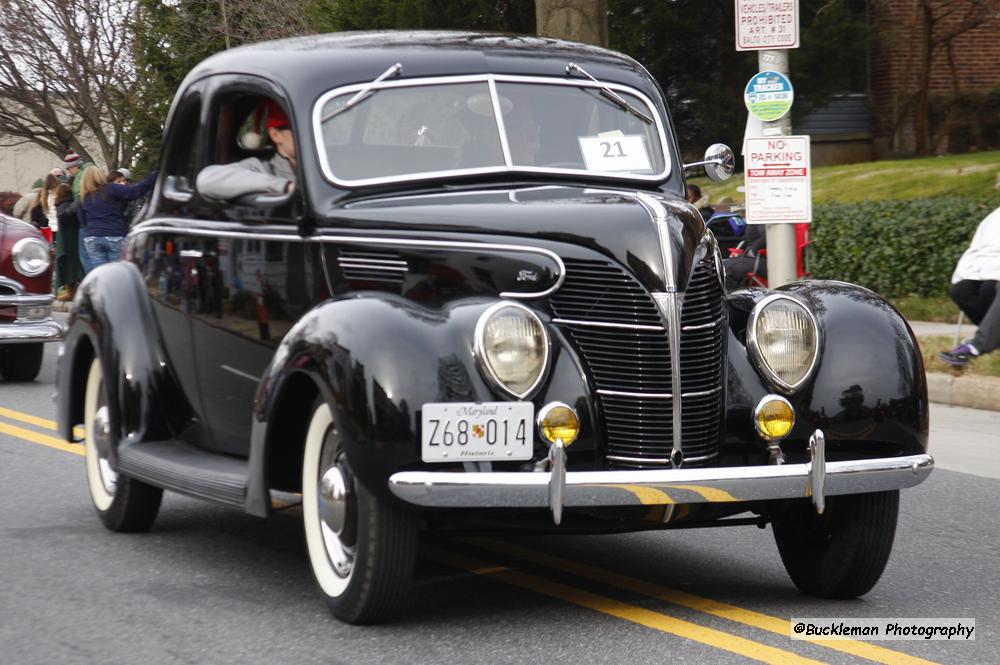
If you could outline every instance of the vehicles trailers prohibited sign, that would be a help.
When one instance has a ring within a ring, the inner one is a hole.
[[[736,50],[786,49],[799,47],[799,0],[735,0],[736,10]]]
[[[746,142],[745,169],[746,218],[748,223],[756,224],[781,222],[796,223],[811,222],[810,136],[788,136],[771,138],[748,138]]]

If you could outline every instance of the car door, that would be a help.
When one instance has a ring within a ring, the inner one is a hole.
[[[204,425],[204,415],[198,385],[196,362],[192,349],[191,321],[189,316],[191,289],[191,255],[196,251],[197,237],[186,235],[192,224],[185,204],[191,199],[192,183],[199,164],[203,133],[204,85],[192,85],[175,107],[169,133],[165,138],[161,166],[161,183],[154,206],[156,213],[133,230],[133,241],[138,249],[133,255],[134,261],[142,276],[167,358],[168,369],[181,389],[188,411],[195,416],[179,424],[178,438],[198,446],[211,445],[211,439]],[[182,405],[165,405],[174,414],[182,412]]]
[[[197,246],[189,246],[185,275],[190,275],[189,315],[199,391],[213,446],[219,452],[242,456],[248,455],[251,421],[257,386],[282,338],[298,318],[327,295],[317,246],[306,242],[299,232],[304,207],[299,193],[288,204],[264,210],[240,201],[199,209],[200,223],[220,232],[201,236]],[[258,131],[255,109],[265,97],[287,106],[276,89],[259,79],[220,76],[213,79],[207,113],[208,139],[213,151],[208,160],[224,164],[251,155],[243,146],[247,144],[242,135]]]

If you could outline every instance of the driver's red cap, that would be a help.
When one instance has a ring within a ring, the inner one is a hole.
[[[290,123],[287,116],[281,107],[275,102],[271,100],[266,100],[262,105],[265,118],[265,127],[268,129],[273,127],[278,128],[290,127]]]

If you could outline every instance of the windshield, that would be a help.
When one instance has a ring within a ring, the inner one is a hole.
[[[658,115],[643,95],[622,86],[568,80],[493,76],[474,76],[378,83],[360,103],[344,108],[363,85],[341,88],[321,97],[314,111],[314,124],[325,174],[336,183],[358,185],[455,174],[519,171],[596,174],[629,179],[659,180],[669,175],[665,133]],[[655,119],[651,123],[602,94],[600,85],[612,88],[632,106]]]

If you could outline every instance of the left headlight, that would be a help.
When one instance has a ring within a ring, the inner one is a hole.
[[[478,320],[475,333],[475,353],[487,375],[503,390],[518,398],[523,398],[532,392],[542,380],[549,356],[549,340],[543,324],[536,314],[522,305],[511,303],[499,303],[486,310]]]
[[[774,294],[758,302],[751,313],[747,330],[748,346],[759,369],[778,386],[788,391],[795,391],[809,378],[816,364],[819,344],[818,326],[812,314],[803,304],[785,294]]]
[[[15,243],[12,249],[12,259],[15,269],[21,274],[28,277],[34,277],[43,273],[50,266],[50,253],[47,244],[35,238],[23,238]]]

